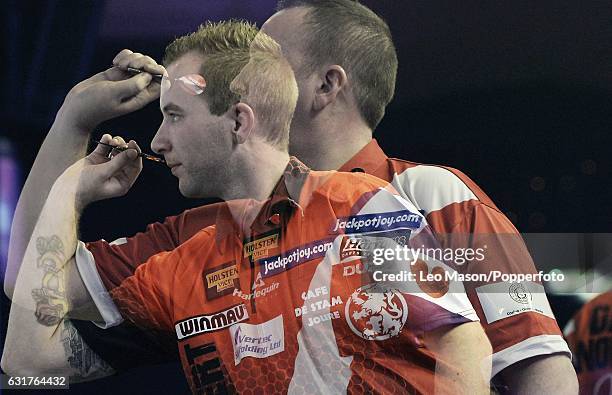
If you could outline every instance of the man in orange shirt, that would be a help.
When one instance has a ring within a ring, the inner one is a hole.
[[[370,10],[354,1],[346,0],[281,1],[279,11],[262,27],[282,45],[285,55],[295,70],[300,93],[292,128],[290,151],[314,169],[365,172],[391,182],[401,194],[423,212],[436,235],[509,234],[519,237],[516,229],[491,200],[475,183],[458,170],[446,167],[425,165],[387,157],[371,136],[394,94],[397,59],[390,32],[386,24]],[[547,301],[541,284],[532,281],[524,286],[536,297],[530,310],[525,311],[521,303],[512,298],[512,283],[499,282],[468,288],[468,295],[493,346],[493,374],[514,392],[540,393],[549,391],[575,393],[577,384],[567,348]],[[105,288],[111,289],[132,273],[138,265],[156,252],[173,248],[190,238],[197,230],[212,223],[216,210],[215,205],[195,209],[150,226],[147,231],[112,245],[102,241],[87,244]],[[54,177],[64,169],[72,153],[75,159],[86,145],[88,128],[62,127],[60,117],[42,149],[37,163],[45,163],[45,154],[53,159],[53,165],[32,173],[27,183],[37,190],[48,183],[47,176]],[[535,273],[536,269],[522,246],[517,260],[500,249],[492,265],[473,266],[470,270],[486,274],[493,268],[505,273]],[[117,115],[143,105],[155,84],[138,89],[126,85],[119,95],[135,99],[108,112]],[[96,349],[122,368],[123,354],[110,352],[114,347],[101,343]],[[152,60],[128,51],[122,54],[123,62],[135,55],[138,59],[135,64],[150,67],[150,72],[159,72]],[[36,216],[42,204],[39,200],[31,204],[20,202],[27,216]],[[62,157],[56,158],[64,135],[69,137],[75,148],[62,147]],[[84,332],[93,329],[92,344],[103,338],[90,326],[79,328]],[[510,317],[501,317],[498,311],[515,311]],[[13,254],[19,255],[20,248],[11,248]]]
[[[346,278],[344,265],[358,259],[369,262],[363,248],[351,249],[359,255],[342,255],[373,233],[378,239],[435,240],[421,214],[386,182],[368,175],[333,172],[312,172],[287,153],[289,126],[298,91],[292,71],[275,42],[248,24],[232,21],[202,26],[196,33],[177,39],[166,49],[167,74],[162,78],[160,106],[165,117],[152,143],[156,152],[163,154],[185,197],[222,197],[227,203],[219,208],[214,226],[206,227],[174,250],[156,254],[109,292],[119,311],[119,318],[131,321],[163,347],[169,346],[168,335],[175,337],[185,372],[194,394],[216,388],[294,392],[372,392],[405,391],[421,393],[487,392],[489,347],[476,316],[459,282],[446,282],[435,292],[423,291],[421,281],[372,280],[368,275]],[[76,238],[77,216],[91,201],[118,196],[128,191],[141,169],[137,143],[130,141],[123,152],[110,151],[102,144],[91,154],[69,167],[53,186],[28,245],[18,277],[2,362],[9,374],[63,372],[75,380],[95,379],[112,371],[97,358],[74,353],[75,342],[86,349],[67,316],[84,317],[79,301],[97,298],[92,320],[109,324],[99,305],[114,305],[93,289],[87,294],[80,281],[97,280]],[[423,258],[420,268],[447,267],[443,262]],[[411,269],[406,260],[398,260],[398,268]],[[101,143],[110,145],[112,136],[104,135]],[[265,367],[273,377],[260,376]],[[137,56],[126,66],[134,68]]]

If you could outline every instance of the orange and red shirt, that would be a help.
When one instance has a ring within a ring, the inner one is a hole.
[[[420,281],[396,280],[374,281],[365,267],[370,263],[360,242],[390,241],[390,245],[435,242],[423,216],[384,182],[368,175],[331,172],[303,172],[292,175],[291,165],[270,199],[262,205],[244,201],[229,202],[219,209],[214,225],[206,228],[173,250],[155,254],[110,292],[123,318],[159,338],[160,333],[174,336],[187,379],[194,393],[218,392],[387,393],[430,393],[434,391],[435,364],[445,361],[423,345],[426,332],[475,320],[476,316],[460,283],[431,284]],[[442,262],[420,261],[427,273],[437,266],[453,271]],[[395,273],[413,271],[406,260],[386,272]]]
[[[490,243],[484,263],[463,266],[459,269],[468,274],[486,274],[494,270],[504,273],[535,273],[536,269],[516,229],[491,200],[471,179],[459,171],[448,167],[421,164],[387,157],[375,140],[373,140],[343,166],[340,171],[364,172],[391,183],[398,193],[423,214],[430,228],[444,247],[455,248],[479,248]],[[482,282],[465,282],[467,293],[493,346],[493,375],[516,362],[535,356],[556,353],[569,353],[540,283],[532,282],[515,285],[504,281]],[[215,224],[220,203],[188,210],[177,216],[169,217],[162,223],[150,225],[145,232],[110,243],[100,241],[87,244],[87,249],[80,260],[92,266],[104,285],[97,292],[102,295],[117,286],[143,262],[160,251],[172,250],[203,228]],[[113,340],[111,336],[100,336],[95,332],[90,335],[93,326],[78,322],[78,327],[87,342],[109,360],[113,356],[105,352],[113,349],[112,344],[105,343],[97,347],[97,343]],[[482,235],[473,240],[470,235]],[[349,267],[348,272],[357,270]]]

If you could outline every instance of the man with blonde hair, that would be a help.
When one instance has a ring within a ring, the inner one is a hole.
[[[16,284],[2,365],[9,374],[60,372],[80,381],[108,375],[112,370],[88,349],[67,317],[93,319],[103,326],[117,325],[123,318],[134,324],[162,348],[170,347],[169,334],[175,340],[191,390],[293,392],[397,391],[486,393],[489,370],[487,341],[459,284],[445,284],[457,292],[422,291],[420,282],[373,281],[369,276],[347,278],[344,264],[348,258],[369,261],[362,248],[350,249],[372,234],[393,244],[400,240],[433,240],[429,227],[415,208],[384,181],[368,175],[331,172],[312,172],[287,153],[289,125],[298,94],[291,68],[271,40],[248,24],[232,21],[205,25],[195,33],[175,40],[166,50],[167,74],[142,56],[124,50],[114,61],[118,69],[140,68],[149,73],[162,72],[160,104],[164,119],[151,145],[155,152],[163,155],[185,197],[221,197],[227,203],[200,209],[184,218],[212,217],[212,223],[178,224],[179,239],[189,234],[189,240],[138,261],[129,254],[134,241],[96,242],[86,247],[76,239],[76,220],[83,208],[93,201],[126,194],[141,170],[137,143],[105,135],[101,143],[127,148],[121,152],[99,145],[93,153],[64,170],[53,186],[30,238]],[[92,92],[86,92],[89,84],[114,75],[109,71],[82,85],[59,113],[68,117]],[[140,266],[128,277],[95,270],[115,253],[118,271]],[[150,75],[131,97],[154,98],[154,90],[147,91]],[[91,316],[81,312],[91,297],[96,305]],[[96,109],[80,108],[87,116]]]

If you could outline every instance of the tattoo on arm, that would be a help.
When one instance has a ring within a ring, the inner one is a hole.
[[[102,377],[111,374],[115,371],[92,350],[86,344],[76,329],[69,320],[65,320],[63,328],[61,332],[61,339],[68,362],[71,367],[77,370],[77,376],[84,377],[88,377],[93,375]]]
[[[64,319],[68,311],[68,302],[66,297],[64,268],[68,260],[61,239],[56,235],[49,237],[38,237],[36,245],[38,254],[37,267],[43,269],[42,288],[32,289],[32,296],[36,304],[35,315],[38,323],[47,327],[63,325],[60,331],[60,337],[69,366],[77,371],[71,377],[76,380],[83,378],[103,377],[111,374],[115,371],[93,351],[86,344],[76,329],[68,319]]]
[[[63,269],[66,262],[66,258],[62,241],[56,234],[50,237],[37,237],[36,245],[39,256],[37,260],[37,267],[43,269],[42,287],[37,289],[32,289],[32,296],[36,304],[36,309],[35,314],[37,321],[42,325],[49,326],[55,326],[59,324],[68,311],[65,291],[64,276]]]

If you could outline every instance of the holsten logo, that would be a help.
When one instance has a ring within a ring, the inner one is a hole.
[[[226,294],[232,293],[235,286],[235,280],[240,277],[235,263],[228,263],[220,266],[206,272],[205,273],[207,299],[213,299]]]
[[[284,335],[283,316],[279,315],[273,319],[263,323],[255,325],[243,323],[233,325],[229,329],[234,352],[235,365],[238,365],[243,358],[247,357],[262,358],[266,358],[284,351]]]
[[[180,340],[203,333],[216,331],[227,327],[248,319],[248,312],[244,304],[239,304],[225,310],[210,314],[193,317],[180,321],[175,324],[175,328],[178,340]]]
[[[206,275],[207,283],[207,287],[216,287],[216,290],[219,291],[233,287],[233,280],[238,277],[236,266],[232,264],[232,266],[222,269],[216,271],[212,273]]]
[[[278,237],[279,237],[278,233],[266,237],[255,240],[244,245],[244,258],[248,257],[252,255],[254,260],[264,256],[268,254],[268,249],[274,248],[278,246]]]

